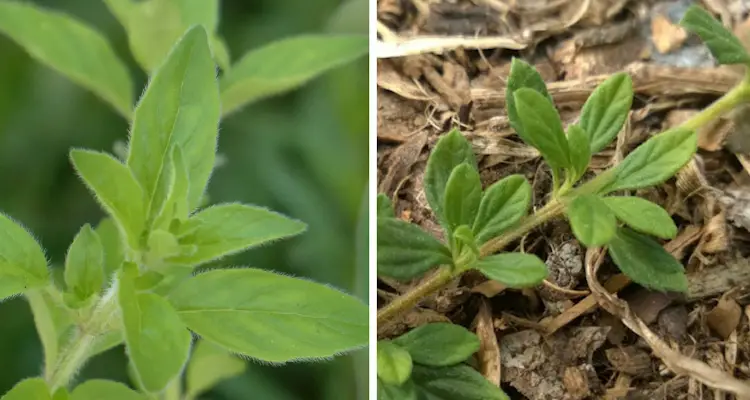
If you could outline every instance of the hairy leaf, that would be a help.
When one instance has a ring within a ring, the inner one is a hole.
[[[70,246],[66,257],[65,266],[65,280],[68,290],[74,294],[80,300],[86,300],[92,295],[99,293],[104,282],[104,271],[103,267],[104,257],[103,248],[98,236],[89,224],[85,224],[81,229]]]
[[[98,235],[104,251],[104,259],[103,264],[105,279],[108,282],[112,277],[113,273],[119,269],[124,260],[124,248],[122,240],[116,224],[111,218],[104,218],[99,223],[95,230]]]
[[[44,355],[44,366],[54,365],[57,359],[60,350],[64,343],[68,338],[69,329],[72,328],[73,322],[69,313],[64,304],[60,304],[52,299],[48,291],[42,290],[33,290],[25,292],[25,296],[31,308],[36,330],[42,344]]]
[[[620,196],[616,197],[606,197],[602,199],[614,213],[618,219],[638,231],[666,239],[671,239],[675,237],[677,233],[677,228],[674,222],[668,213],[661,207],[647,200],[638,197]]]
[[[535,255],[522,253],[502,253],[483,258],[473,266],[484,274],[487,278],[500,282],[509,287],[514,288],[524,288],[536,286],[542,282],[546,277],[548,273],[546,264]]]
[[[684,27],[689,31],[699,36],[710,50],[712,54],[720,64],[746,64],[750,63],[750,56],[747,51],[737,37],[705,10],[699,6],[693,5],[687,10],[680,23]]]
[[[476,242],[476,238],[475,238],[471,229],[468,225],[461,225],[453,232],[453,237],[457,245],[461,248],[464,246],[467,246],[475,256],[479,256],[480,250]]]
[[[478,350],[480,345],[477,336],[459,325],[448,323],[430,323],[416,328],[393,340],[394,343],[408,351],[414,363],[432,366],[446,366],[463,362]]]
[[[189,216],[190,208],[188,205],[189,187],[190,185],[187,167],[182,151],[179,145],[175,145],[171,157],[169,158],[170,166],[169,170],[170,174],[169,187],[168,195],[164,207],[156,218],[154,228],[160,228],[167,229],[172,221],[176,219],[180,221],[186,220]]]
[[[186,396],[188,399],[197,398],[202,393],[207,391],[220,382],[225,380],[243,374],[246,369],[246,363],[242,360],[216,345],[210,342],[203,340],[199,340],[195,346],[188,365],[186,373]]]
[[[528,210],[531,198],[531,187],[527,180],[521,175],[511,175],[491,185],[485,192],[480,203],[479,209],[473,225],[473,230],[478,244],[482,244],[502,233],[521,219]]]
[[[52,398],[48,387],[45,381],[41,378],[27,378],[18,383],[8,392],[3,395],[0,400],[51,400]]]
[[[383,341],[377,342],[377,375],[379,379],[388,384],[393,385],[402,385],[409,379],[412,368],[412,360],[408,351],[400,346],[390,341]]]
[[[621,72],[613,75],[598,86],[587,100],[582,108],[579,126],[586,132],[590,146],[590,153],[595,154],[610,144],[622,128],[627,118],[632,105],[633,93],[632,79],[627,73]]]
[[[544,81],[541,76],[534,67],[522,60],[514,57],[511,63],[511,67],[507,82],[506,93],[506,108],[510,125],[524,141],[529,142],[528,136],[524,131],[517,111],[516,102],[514,94],[519,88],[529,88],[538,92],[552,102],[552,99],[548,92]]]
[[[443,264],[451,264],[452,260],[450,250],[436,239],[415,225],[395,218],[377,218],[377,270],[379,275],[387,276],[402,280],[407,280],[417,276],[436,266]]]
[[[581,195],[574,198],[567,208],[566,212],[574,234],[579,241],[588,247],[595,247],[602,246],[608,243],[615,234],[617,227],[617,223],[615,215],[601,198],[595,195]]]
[[[585,173],[591,160],[591,152],[589,146],[589,139],[586,132],[579,125],[569,125],[567,139],[569,144],[571,164],[569,169],[571,175],[569,178],[573,183],[578,181]]]
[[[551,101],[542,94],[530,88],[519,88],[514,94],[516,111],[525,137],[521,137],[526,143],[538,149],[548,164],[555,169],[561,169],[570,166],[570,159],[568,143],[557,111]]]
[[[444,212],[451,231],[462,225],[473,225],[482,197],[482,189],[480,177],[476,168],[467,163],[463,163],[453,169],[446,185],[444,197]]]
[[[412,374],[412,379],[416,385],[418,394],[420,399],[439,400],[453,400],[457,399],[468,400],[506,400],[510,399],[500,388],[492,384],[478,372],[469,366],[462,365],[449,366],[437,368],[415,365]]]
[[[77,386],[72,392],[70,396],[70,400],[99,400],[103,399],[112,400],[146,400],[149,398],[133,390],[123,384],[118,382],[100,379],[88,380]]]
[[[0,213],[0,300],[19,294],[25,291],[44,286],[49,282],[49,272],[43,250],[29,232],[10,218]]]

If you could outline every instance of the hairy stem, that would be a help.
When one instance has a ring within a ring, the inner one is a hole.
[[[454,276],[450,268],[445,267],[441,267],[436,273],[411,291],[395,299],[382,308],[378,310],[377,317],[377,324],[380,325],[397,315],[414,307],[420,301],[441,288],[454,279]]]
[[[741,84],[738,85],[728,92],[723,96],[694,116],[681,124],[679,127],[692,130],[696,130],[717,119],[730,111],[735,107],[750,100],[750,75],[747,75]]]

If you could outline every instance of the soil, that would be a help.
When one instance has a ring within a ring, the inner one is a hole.
[[[671,213],[680,230],[677,238],[663,245],[684,264],[690,284],[688,294],[658,293],[630,283],[607,258],[583,249],[563,220],[551,221],[507,248],[537,254],[551,270],[545,285],[526,290],[511,290],[470,272],[406,314],[377,329],[380,338],[392,337],[427,322],[451,321],[476,331],[483,343],[475,361],[478,370],[516,399],[742,399],[750,381],[750,107],[738,111],[699,131],[699,150],[692,162],[662,186],[632,193],[660,204]],[[633,78],[636,95],[630,117],[615,143],[595,156],[588,173],[589,178],[614,165],[646,139],[685,120],[732,87],[742,77],[742,68],[717,66],[703,44],[676,24],[692,1],[597,0],[378,0],[378,132],[378,189],[392,198],[397,215],[438,236],[441,232],[425,198],[422,183],[426,160],[438,137],[457,126],[474,146],[484,187],[507,175],[524,174],[534,189],[533,208],[542,207],[550,190],[551,176],[536,150],[523,143],[509,126],[504,106],[504,86],[512,57],[520,57],[535,65],[542,75],[566,125],[577,120],[582,105],[595,86],[616,71],[628,71]],[[702,4],[750,46],[750,2],[737,0],[704,0]],[[377,282],[380,307],[420,282],[402,283],[382,278]],[[587,276],[613,296],[599,296]]]

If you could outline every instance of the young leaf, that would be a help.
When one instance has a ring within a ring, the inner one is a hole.
[[[463,163],[467,163],[476,168],[477,164],[471,145],[458,130],[454,130],[439,139],[428,159],[424,177],[424,187],[426,198],[438,220],[444,227],[448,226],[445,217],[445,213],[443,207],[445,203],[444,198],[448,181],[453,169]]]
[[[41,378],[27,378],[18,383],[9,391],[2,396],[0,400],[51,400],[52,398],[48,387],[45,381]]]
[[[137,392],[118,382],[100,379],[88,380],[77,386],[72,392],[70,396],[70,400],[99,400],[103,399],[112,400],[146,400],[149,398]]]
[[[189,219],[187,223],[198,223],[195,231],[181,239],[180,244],[189,244],[197,246],[197,250],[194,254],[181,255],[167,260],[177,264],[195,266],[272,241],[297,235],[304,231],[306,224],[260,207],[238,204],[222,204],[207,208],[195,214]]]
[[[668,213],[661,207],[647,200],[637,197],[606,197],[602,199],[614,213],[618,219],[638,231],[665,239],[671,239],[675,237],[677,233],[677,228],[674,222]]]
[[[0,300],[13,296],[28,290],[44,286],[49,283],[49,273],[46,260],[42,249],[33,237],[22,227],[8,217],[0,213]]]
[[[476,240],[471,229],[468,225],[461,225],[453,232],[453,237],[460,248],[466,246],[477,258],[480,254],[480,250],[476,242]]]
[[[506,93],[506,108],[509,121],[511,126],[523,140],[529,143],[528,136],[524,131],[518,114],[514,95],[517,90],[521,88],[529,88],[536,91],[544,96],[551,102],[553,101],[547,90],[545,83],[541,76],[534,67],[522,60],[517,58],[512,58],[511,67],[507,82]]]
[[[536,286],[542,282],[546,277],[548,272],[546,264],[535,255],[522,253],[502,253],[483,258],[473,266],[484,274],[487,278],[500,282],[509,287],[514,288],[524,288]]]
[[[72,328],[73,322],[69,312],[63,304],[59,304],[51,298],[48,291],[42,290],[33,290],[25,292],[25,297],[29,303],[34,320],[36,330],[42,344],[44,355],[44,366],[52,366],[56,363],[60,348],[63,346],[63,342],[68,338],[68,329]]]
[[[384,194],[378,194],[376,199],[377,201],[377,218],[391,218],[395,217],[395,213],[390,199]]]
[[[377,383],[377,400],[418,400],[417,395],[416,388],[414,384],[411,380],[407,380],[404,384],[400,385],[389,384],[378,378]]]
[[[103,248],[99,238],[95,231],[86,223],[81,229],[75,238],[70,247],[67,254],[65,264],[65,280],[68,290],[74,294],[80,300],[86,300],[92,295],[99,293],[104,282],[104,274],[103,263],[104,259]]]
[[[432,366],[443,366],[452,365],[463,362],[478,350],[480,345],[477,336],[461,326],[449,323],[430,323],[416,328],[393,340],[393,343],[407,350],[415,363]]]
[[[126,264],[121,272],[118,293],[118,299],[122,315],[126,348],[138,382],[147,391],[153,393],[162,391],[171,380],[178,376],[188,358],[192,337],[178,316],[175,310],[164,298],[152,293],[137,293],[134,282],[138,268],[133,264]],[[207,291],[204,293],[215,293]]]
[[[563,130],[559,115],[551,101],[542,94],[530,88],[519,88],[514,94],[516,112],[525,137],[521,137],[526,143],[538,149],[548,164],[555,169],[561,169],[570,166],[569,149],[567,139]]]
[[[368,341],[368,307],[355,297],[324,285],[256,269],[242,268],[236,269],[213,270],[184,281],[169,294],[169,299],[189,328],[202,337],[231,351],[265,361],[277,362],[328,357],[366,345]]]
[[[627,118],[632,105],[633,93],[632,80],[627,73],[621,72],[613,75],[598,86],[587,100],[582,109],[580,119],[580,126],[588,136],[588,141],[590,145],[590,153],[595,154],[607,146],[617,135],[622,128]]]
[[[74,166],[88,188],[95,196],[106,212],[113,217],[132,248],[138,248],[139,240],[144,227],[145,215],[143,207],[143,191],[129,169],[117,160],[108,154],[84,150],[71,150],[70,156]]]
[[[412,378],[417,388],[417,392],[426,399],[435,400],[511,400],[499,387],[492,384],[477,371],[466,365],[456,365],[437,368],[415,365],[412,374]]]
[[[170,223],[175,219],[182,221],[188,218],[190,209],[188,205],[189,187],[189,174],[180,145],[175,145],[172,154],[169,158],[170,167],[169,169],[171,180],[170,179],[169,189],[165,205],[157,217],[154,223],[154,228],[168,229]]]
[[[151,221],[161,212],[169,195],[170,157],[175,145],[180,145],[189,177],[188,207],[192,210],[197,207],[214,166],[219,116],[219,102],[215,68],[208,46],[206,32],[201,26],[195,26],[186,33],[168,55],[164,64],[155,71],[145,92],[136,108],[132,126],[127,163],[145,193],[147,215]]]
[[[482,198],[482,187],[479,174],[475,167],[467,163],[463,163],[453,169],[446,185],[444,197],[444,210],[445,218],[449,225],[451,231],[462,225],[469,225],[473,224]]]
[[[521,175],[511,175],[491,185],[485,192],[480,203],[479,209],[473,225],[473,230],[478,244],[482,244],[501,233],[513,225],[526,214],[530,203],[531,195],[531,187],[527,180]]]
[[[325,72],[352,61],[366,54],[368,50],[368,39],[366,35],[303,35],[276,41],[246,53],[221,79],[221,90],[222,112],[225,116],[254,101],[285,92],[300,86]]]
[[[717,20],[701,7],[694,5],[687,10],[679,24],[684,27],[689,31],[699,36],[710,50],[712,54],[720,64],[745,64],[750,63],[750,56],[737,37],[727,29]]]
[[[673,175],[691,159],[697,148],[697,136],[693,131],[680,128],[675,128],[659,134],[651,138],[631,152],[619,165],[613,169],[615,180],[605,188],[605,193],[626,189],[637,189],[660,184]]]
[[[452,264],[452,259],[450,250],[436,239],[415,225],[395,218],[377,218],[377,270],[379,275],[387,276],[401,280],[407,280],[421,274],[434,267],[444,264]]]
[[[113,273],[119,269],[124,260],[124,249],[123,242],[120,237],[117,226],[111,218],[103,218],[95,230],[99,238],[103,248],[104,254],[104,261],[103,265],[105,278],[108,282],[112,277]]]
[[[387,384],[396,385],[401,385],[409,379],[412,368],[412,360],[408,351],[390,341],[378,341],[377,346],[377,375],[380,380]]]
[[[684,267],[670,254],[651,238],[626,228],[620,228],[609,244],[609,253],[622,272],[635,282],[647,288],[655,290],[683,292],[687,292],[687,279],[684,272]]]
[[[186,371],[186,399],[197,399],[199,395],[210,389],[218,383],[225,380],[241,374],[246,370],[246,363],[242,360],[234,356],[225,350],[205,340],[199,340],[195,346]]]
[[[617,223],[615,215],[601,198],[595,195],[588,195],[584,194],[575,197],[568,206],[566,212],[574,234],[579,241],[588,247],[596,247],[606,245],[615,234],[617,227]]]
[[[591,152],[589,148],[589,139],[586,132],[578,125],[573,124],[568,127],[567,139],[569,144],[571,164],[569,169],[570,173],[569,180],[573,183],[577,182],[585,173],[591,160]]]
[[[131,115],[133,103],[133,84],[125,65],[117,56],[103,35],[79,21],[65,14],[42,9],[29,3],[2,1],[0,5],[0,32],[8,36],[20,45],[34,58],[59,72],[76,83],[84,87],[103,99],[122,115],[128,119]]]

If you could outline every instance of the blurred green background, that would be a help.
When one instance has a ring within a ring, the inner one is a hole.
[[[309,230],[302,236],[223,260],[224,265],[244,265],[267,268],[328,283],[366,298],[366,254],[357,254],[357,238],[366,228],[359,220],[367,187],[368,139],[368,63],[365,57],[352,64],[333,70],[299,90],[253,104],[221,121],[218,150],[227,162],[215,171],[208,190],[212,202],[237,201],[263,205],[309,223]],[[73,171],[67,156],[70,147],[82,147],[112,152],[116,142],[127,140],[128,123],[103,102],[52,70],[32,60],[19,46],[0,34],[0,210],[22,223],[40,240],[53,264],[61,264],[70,241],[83,223],[97,224],[104,215]],[[247,51],[275,39],[301,33],[322,32],[367,33],[367,0],[321,0],[308,2],[296,0],[222,0],[219,32],[227,42],[233,63]],[[273,367],[250,361],[246,374],[222,383],[204,398],[218,399],[367,399],[367,348],[354,354],[319,363],[299,363]],[[0,393],[4,393],[22,378],[40,374],[43,354],[27,303],[20,297],[0,304]],[[129,53],[125,31],[99,0],[37,0],[32,3],[71,14],[107,35],[121,59],[127,62],[140,92],[148,79]],[[105,378],[128,382],[124,349],[118,347],[88,362],[78,379]]]

